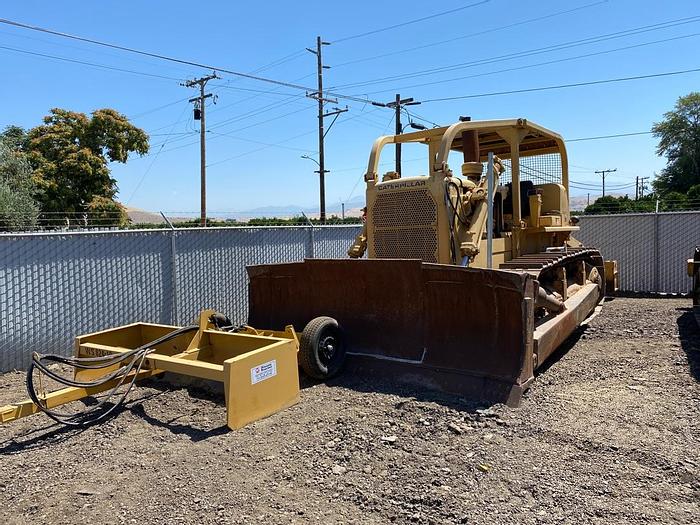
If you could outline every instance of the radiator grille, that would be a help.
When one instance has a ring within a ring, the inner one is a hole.
[[[426,262],[437,262],[437,208],[434,200],[428,189],[378,193],[371,214],[373,223],[374,243],[374,253],[376,258],[409,258],[420,259]]]

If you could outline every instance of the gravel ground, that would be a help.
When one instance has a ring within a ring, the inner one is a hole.
[[[617,299],[607,302],[601,312],[538,377],[518,410],[498,405],[482,409],[456,397],[424,393],[387,382],[370,384],[359,377],[345,376],[326,384],[304,384],[301,404],[236,432],[221,426],[226,416],[222,396],[192,387],[172,389],[155,380],[132,391],[127,409],[107,423],[79,432],[57,428],[42,414],[0,427],[0,503],[4,523],[91,523],[438,523],[700,523],[700,333],[689,311],[689,299]],[[0,404],[25,397],[22,373],[0,375]]]

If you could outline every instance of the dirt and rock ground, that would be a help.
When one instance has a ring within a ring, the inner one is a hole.
[[[457,397],[427,393],[385,381],[378,383],[347,375],[326,384],[304,384],[299,405],[235,432],[226,429],[223,396],[192,387],[172,389],[154,380],[132,392],[126,410],[109,422],[80,432],[59,428],[41,414],[0,427],[0,506],[3,524],[139,523],[196,524],[223,523],[477,523],[700,523],[700,332],[693,322],[688,299],[615,298],[569,343],[567,351],[540,373],[518,410],[503,406],[477,407]],[[22,373],[0,375],[0,404],[25,397]]]

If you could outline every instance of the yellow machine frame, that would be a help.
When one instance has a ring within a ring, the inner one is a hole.
[[[140,371],[130,373],[127,382],[135,375],[137,380],[143,379],[168,372],[223,383],[227,412],[227,426],[232,429],[238,429],[249,423],[270,415],[299,402],[299,381],[297,359],[299,341],[293,326],[287,326],[284,331],[262,331],[247,327],[238,332],[227,332],[216,330],[210,320],[213,310],[205,310],[200,314],[199,329],[193,334],[183,334],[172,340],[157,346],[154,352],[148,354]],[[76,337],[74,356],[79,357],[96,357],[125,353],[180,328],[175,326],[146,323],[135,323]],[[46,393],[41,393],[39,397],[45,407],[50,409],[115,388],[118,380],[113,380],[98,387],[88,388],[69,387]],[[27,400],[19,403],[0,407],[0,423],[6,423],[39,412],[40,408],[31,401]],[[104,370],[78,370],[74,378],[83,381],[93,379],[106,374],[121,366],[117,364]]]

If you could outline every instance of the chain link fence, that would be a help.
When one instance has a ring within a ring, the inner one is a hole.
[[[191,322],[202,308],[211,308],[227,313],[236,322],[245,322],[247,314],[247,282],[246,265],[298,261],[307,258],[345,258],[347,248],[362,228],[358,226],[205,228],[16,234],[0,234],[0,371],[25,368],[33,351],[70,354],[75,335],[139,321],[179,325]],[[619,260],[621,289],[629,291],[678,293],[690,291],[690,280],[685,274],[685,261],[696,244],[700,244],[700,212],[583,216],[577,238],[586,244],[600,249],[605,258]]]
[[[74,336],[111,327],[140,321],[170,324],[185,324],[191,322],[202,308],[212,308],[227,313],[236,322],[245,322],[247,314],[247,280],[245,265],[299,261],[309,257],[330,258],[347,257],[346,251],[362,226],[326,226],[322,227],[263,227],[46,233],[0,235],[0,371],[27,368],[32,352],[71,354]]]
[[[686,275],[686,260],[692,255],[694,247],[700,244],[700,211],[683,212],[653,213],[640,214],[581,216],[581,230],[574,236],[586,245],[598,248],[605,259],[613,259],[618,261],[620,285],[620,290],[634,292],[688,293],[692,285],[691,279]]]

